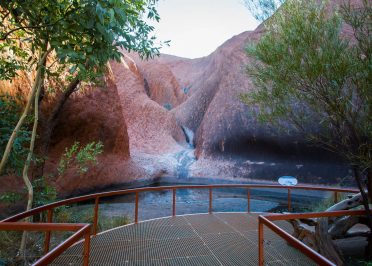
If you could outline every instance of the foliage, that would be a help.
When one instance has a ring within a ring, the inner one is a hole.
[[[16,76],[18,71],[26,69],[25,60],[27,56],[27,52],[25,52],[22,48],[17,45],[16,41],[12,40],[2,43],[0,41],[0,80],[9,80]]]
[[[130,224],[131,222],[130,218],[127,216],[113,216],[111,217],[103,216],[99,218],[98,224],[98,228],[100,232],[125,225]]]
[[[57,191],[55,187],[51,185],[47,182],[46,178],[42,177],[41,178],[35,179],[32,183],[34,190],[35,194],[34,195],[34,206],[32,207],[36,207],[48,204],[54,202],[57,198]],[[0,197],[0,202],[9,203],[14,203],[18,202],[24,198],[24,195],[20,193],[12,192],[5,192],[7,193],[3,193]]]
[[[20,242],[21,236],[20,232],[8,231],[1,231],[0,234],[0,265],[12,265],[16,264],[11,261],[16,257],[18,250],[16,245],[14,244],[17,243],[17,244]]]
[[[243,102],[251,106],[257,106],[260,120],[279,127],[302,132],[309,139],[324,148],[339,154],[355,165],[359,166],[363,169],[369,169],[371,165],[372,112],[371,67],[372,58],[370,33],[371,29],[371,4],[365,1],[362,9],[343,8],[342,15],[336,14],[329,16],[326,11],[325,5],[310,1],[288,0],[279,13],[268,25],[268,33],[255,45],[248,46],[247,53],[256,60],[254,64],[248,68],[248,73],[252,77],[257,89],[250,93],[242,95]],[[340,36],[340,29],[343,18],[353,29],[356,37],[356,43]]]
[[[89,143],[83,147],[81,147],[79,142],[75,142],[70,149],[66,148],[65,152],[59,162],[58,171],[59,175],[63,175],[67,169],[73,165],[77,167],[77,171],[81,174],[86,173],[89,169],[89,165],[97,163],[97,156],[103,152],[103,145],[100,141],[96,143],[94,142]]]
[[[0,78],[10,80],[18,74],[17,70],[22,69],[30,74],[36,72],[29,98],[24,112],[19,121],[18,126],[22,124],[30,109],[30,105],[33,101],[36,93],[40,91],[43,84],[47,88],[46,92],[51,91],[56,84],[63,84],[63,92],[67,91],[68,84],[76,84],[73,89],[81,82],[94,82],[104,73],[106,64],[110,60],[120,60],[122,50],[135,51],[142,57],[148,58],[158,54],[162,43],[156,44],[156,39],[152,34],[154,27],[148,24],[148,20],[159,21],[159,16],[155,8],[157,0],[131,0],[127,1],[111,0],[42,0],[38,1],[26,0],[0,1],[0,47],[2,54],[0,58],[0,64],[6,68]],[[0,173],[7,161],[18,127],[10,137],[0,165]]]
[[[46,178],[44,176],[33,181],[32,184],[34,188],[34,202],[33,207],[36,207],[45,205],[56,201],[57,197],[57,191],[55,187],[48,183]]]
[[[310,206],[306,207],[301,210],[303,212],[323,212],[334,205],[335,204],[335,200],[333,196],[332,194],[332,196],[316,202],[313,202]],[[348,195],[345,193],[339,193],[338,196],[338,202],[347,199]]]
[[[272,16],[277,9],[286,1],[284,0],[244,0],[244,4],[255,18],[257,20],[262,22]]]
[[[16,97],[5,94],[0,95],[0,154],[2,155],[5,149],[6,144],[13,129],[19,118],[21,110],[20,101]],[[6,170],[8,174],[15,173],[19,174],[22,170],[23,164],[25,159],[27,155],[27,150],[25,146],[30,139],[30,132],[28,129],[29,123],[25,124],[18,133],[17,137],[14,142],[12,151],[10,155],[10,158],[6,166]]]
[[[5,192],[0,195],[0,202],[7,203],[15,203],[21,200],[22,200],[22,195],[18,194],[20,193],[12,192]]]
[[[55,217],[55,221],[61,223],[92,223],[93,219],[93,209],[92,205],[80,205],[82,206],[77,205],[76,207],[68,207],[60,208],[56,213]],[[108,216],[99,214],[98,225],[98,229],[100,232],[104,231],[124,225],[131,223],[131,221],[129,217],[125,215],[123,216]]]
[[[12,231],[0,231],[0,265],[15,266],[27,265],[31,265],[35,260],[43,255],[43,242],[45,234],[41,232],[29,232],[27,242],[28,243],[26,255],[26,259],[27,263],[23,261],[17,256],[19,252],[19,244],[21,240],[22,236],[22,232]]]
[[[158,53],[161,45],[156,46],[155,39],[151,34],[154,28],[146,23],[145,18],[159,21],[159,16],[155,8],[156,0],[125,1],[111,0],[42,0],[38,1],[26,0],[17,0],[15,1],[0,1],[0,31],[1,49],[8,52],[2,55],[0,63],[8,73],[1,78],[11,78],[15,76],[17,70],[27,62],[31,65],[35,63],[35,54],[47,44],[52,48],[60,65],[67,65],[71,75],[78,73],[81,79],[90,79],[92,71],[97,71],[111,59],[120,60],[120,49],[137,51],[141,56],[148,57]],[[28,53],[22,52],[21,48],[27,49]]]
[[[93,208],[90,206],[87,207],[83,205],[78,207],[77,208],[69,206],[64,206],[64,208],[59,208],[55,216],[55,221],[59,223],[92,223],[93,219]]]

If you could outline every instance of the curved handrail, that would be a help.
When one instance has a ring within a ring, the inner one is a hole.
[[[89,261],[91,226],[90,224],[72,223],[73,224],[39,223],[17,222],[0,222],[0,230],[11,231],[41,231],[47,233],[53,231],[71,231],[75,233],[69,237],[52,250],[48,252],[31,265],[35,266],[39,266],[48,265],[57,257],[62,254],[65,250],[78,241],[82,238],[84,238],[83,261],[83,266],[89,266]]]
[[[291,208],[291,190],[313,190],[334,192],[335,201],[337,201],[337,193],[356,193],[360,190],[348,188],[338,188],[315,186],[288,186],[274,185],[252,184],[217,184],[213,185],[183,185],[173,186],[147,187],[96,193],[72,198],[66,199],[38,207],[15,215],[0,221],[0,228],[5,226],[7,224],[12,223],[16,226],[25,224],[17,221],[48,210],[47,217],[47,224],[52,224],[53,212],[54,208],[66,205],[95,199],[94,207],[93,228],[93,234],[97,235],[99,200],[102,198],[135,193],[135,223],[138,223],[138,203],[139,199],[138,195],[142,192],[170,190],[173,192],[173,216],[176,216],[176,189],[209,189],[209,212],[212,213],[212,190],[216,188],[243,188],[247,189],[247,194],[248,212],[250,212],[250,189],[264,188],[265,189],[284,189],[288,191],[288,208],[289,212]],[[51,231],[46,231],[44,245],[45,256],[40,259],[43,263],[54,259],[65,250],[72,240],[73,241],[82,236],[79,232],[73,239],[68,239],[53,250],[54,251],[48,253],[50,244]],[[85,266],[89,258],[89,242],[87,240],[88,246],[84,250],[84,260]],[[85,237],[90,239],[90,232]],[[66,224],[60,224],[63,228]]]
[[[286,186],[278,185],[244,184],[216,184],[214,185],[184,185],[170,186],[148,187],[120,190],[90,194],[71,198],[44,205],[15,215],[7,218],[1,221],[0,222],[14,222],[31,216],[39,213],[45,211],[69,204],[81,202],[99,198],[123,195],[127,194],[144,192],[153,191],[174,190],[181,189],[202,189],[225,188],[244,188],[248,189],[263,188],[270,188],[293,190],[311,190],[324,191],[346,193],[356,193],[360,190],[349,188],[339,188],[316,186]]]

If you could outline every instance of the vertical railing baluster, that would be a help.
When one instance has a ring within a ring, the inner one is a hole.
[[[83,257],[83,265],[85,266],[89,266],[90,247],[90,227],[89,230],[86,231],[85,236],[84,246]]]
[[[251,201],[251,197],[250,188],[248,188],[247,191],[247,210],[249,214],[251,211],[251,205],[250,207]]]
[[[212,193],[212,189],[210,186],[209,191],[209,213],[212,213],[212,202],[213,198]]]
[[[137,191],[135,194],[135,223],[138,223],[138,206],[139,196]]]
[[[49,252],[50,244],[51,235],[51,231],[47,231],[45,234],[44,245],[44,252],[45,254]],[[53,217],[53,209],[48,209],[47,216],[47,223],[52,223]]]
[[[258,255],[259,262],[259,266],[263,266],[264,264],[264,244],[263,223],[262,223],[259,218],[258,231],[258,249],[259,257]]]
[[[94,213],[93,226],[93,235],[96,235],[98,231],[98,221],[99,205],[99,199],[98,195],[95,199]]]
[[[338,201],[338,193],[336,190],[334,193],[334,203],[336,204]]]
[[[292,189],[288,188],[288,212],[291,212],[291,190]]]
[[[175,216],[176,216],[176,190],[177,189],[173,188],[173,200],[172,215]]]

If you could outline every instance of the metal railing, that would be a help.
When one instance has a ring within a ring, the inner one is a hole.
[[[91,226],[90,224],[69,224],[47,223],[39,223],[17,222],[0,222],[0,230],[5,231],[36,231],[49,233],[50,238],[50,231],[74,231],[75,233],[68,238],[53,249],[49,251],[42,257],[40,259],[33,263],[33,266],[42,266],[50,264],[53,260],[63,253],[65,250],[78,241],[82,238],[84,238],[83,261],[83,266],[89,266],[89,261]]]
[[[332,217],[347,216],[360,215],[366,215],[367,212],[364,210],[348,210],[344,211],[317,212],[306,213],[286,214],[279,214],[259,215],[258,220],[258,235],[259,257],[259,266],[264,266],[264,225],[271,229],[271,230],[305,255],[319,265],[332,266],[337,266],[335,264],[317,252],[312,249],[290,234],[278,226],[273,223],[273,221],[286,221],[296,219],[306,219],[311,218]]]
[[[192,185],[172,186],[150,187],[139,188],[106,192],[98,193],[76,197],[63,200],[35,208],[31,210],[17,214],[11,217],[5,219],[0,222],[0,230],[2,230],[2,225],[13,223],[16,229],[16,225],[25,226],[23,229],[27,231],[28,225],[19,221],[28,217],[39,214],[45,211],[47,212],[47,223],[56,225],[65,226],[69,224],[62,224],[53,223],[53,213],[55,208],[75,203],[79,203],[91,200],[94,200],[93,215],[92,234],[96,235],[98,231],[99,206],[101,198],[131,194],[135,194],[134,222],[138,224],[139,197],[139,193],[154,191],[172,191],[172,215],[176,217],[176,194],[179,189],[209,189],[209,205],[208,212],[213,213],[213,189],[239,188],[246,189],[247,195],[247,213],[251,212],[251,189],[278,189],[287,190],[287,205],[288,211],[291,211],[291,190],[309,190],[333,192],[335,201],[338,201],[338,193],[355,193],[359,191],[355,189],[336,188],[316,186],[291,186],[271,185],[249,184],[217,184],[215,185]],[[49,253],[51,231],[57,231],[52,229],[46,231],[44,243],[44,251],[46,254],[42,259],[47,255],[54,259],[60,254],[67,249],[67,246],[61,244],[53,250],[57,256],[48,255]]]

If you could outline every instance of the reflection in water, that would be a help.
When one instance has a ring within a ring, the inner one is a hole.
[[[172,191],[165,191],[159,192],[155,192],[145,192],[139,194],[139,220],[146,220],[161,217],[172,216]],[[177,215],[197,213],[207,213],[209,206],[209,190],[205,189],[178,189],[176,193],[176,211]],[[213,212],[243,212],[247,211],[246,189],[239,189],[229,192],[219,189],[213,190]],[[128,195],[104,201],[100,208],[100,213],[107,216],[119,216],[126,215],[134,219],[134,196]],[[251,212],[266,212],[279,206],[279,203],[267,200],[259,199],[251,199]]]

